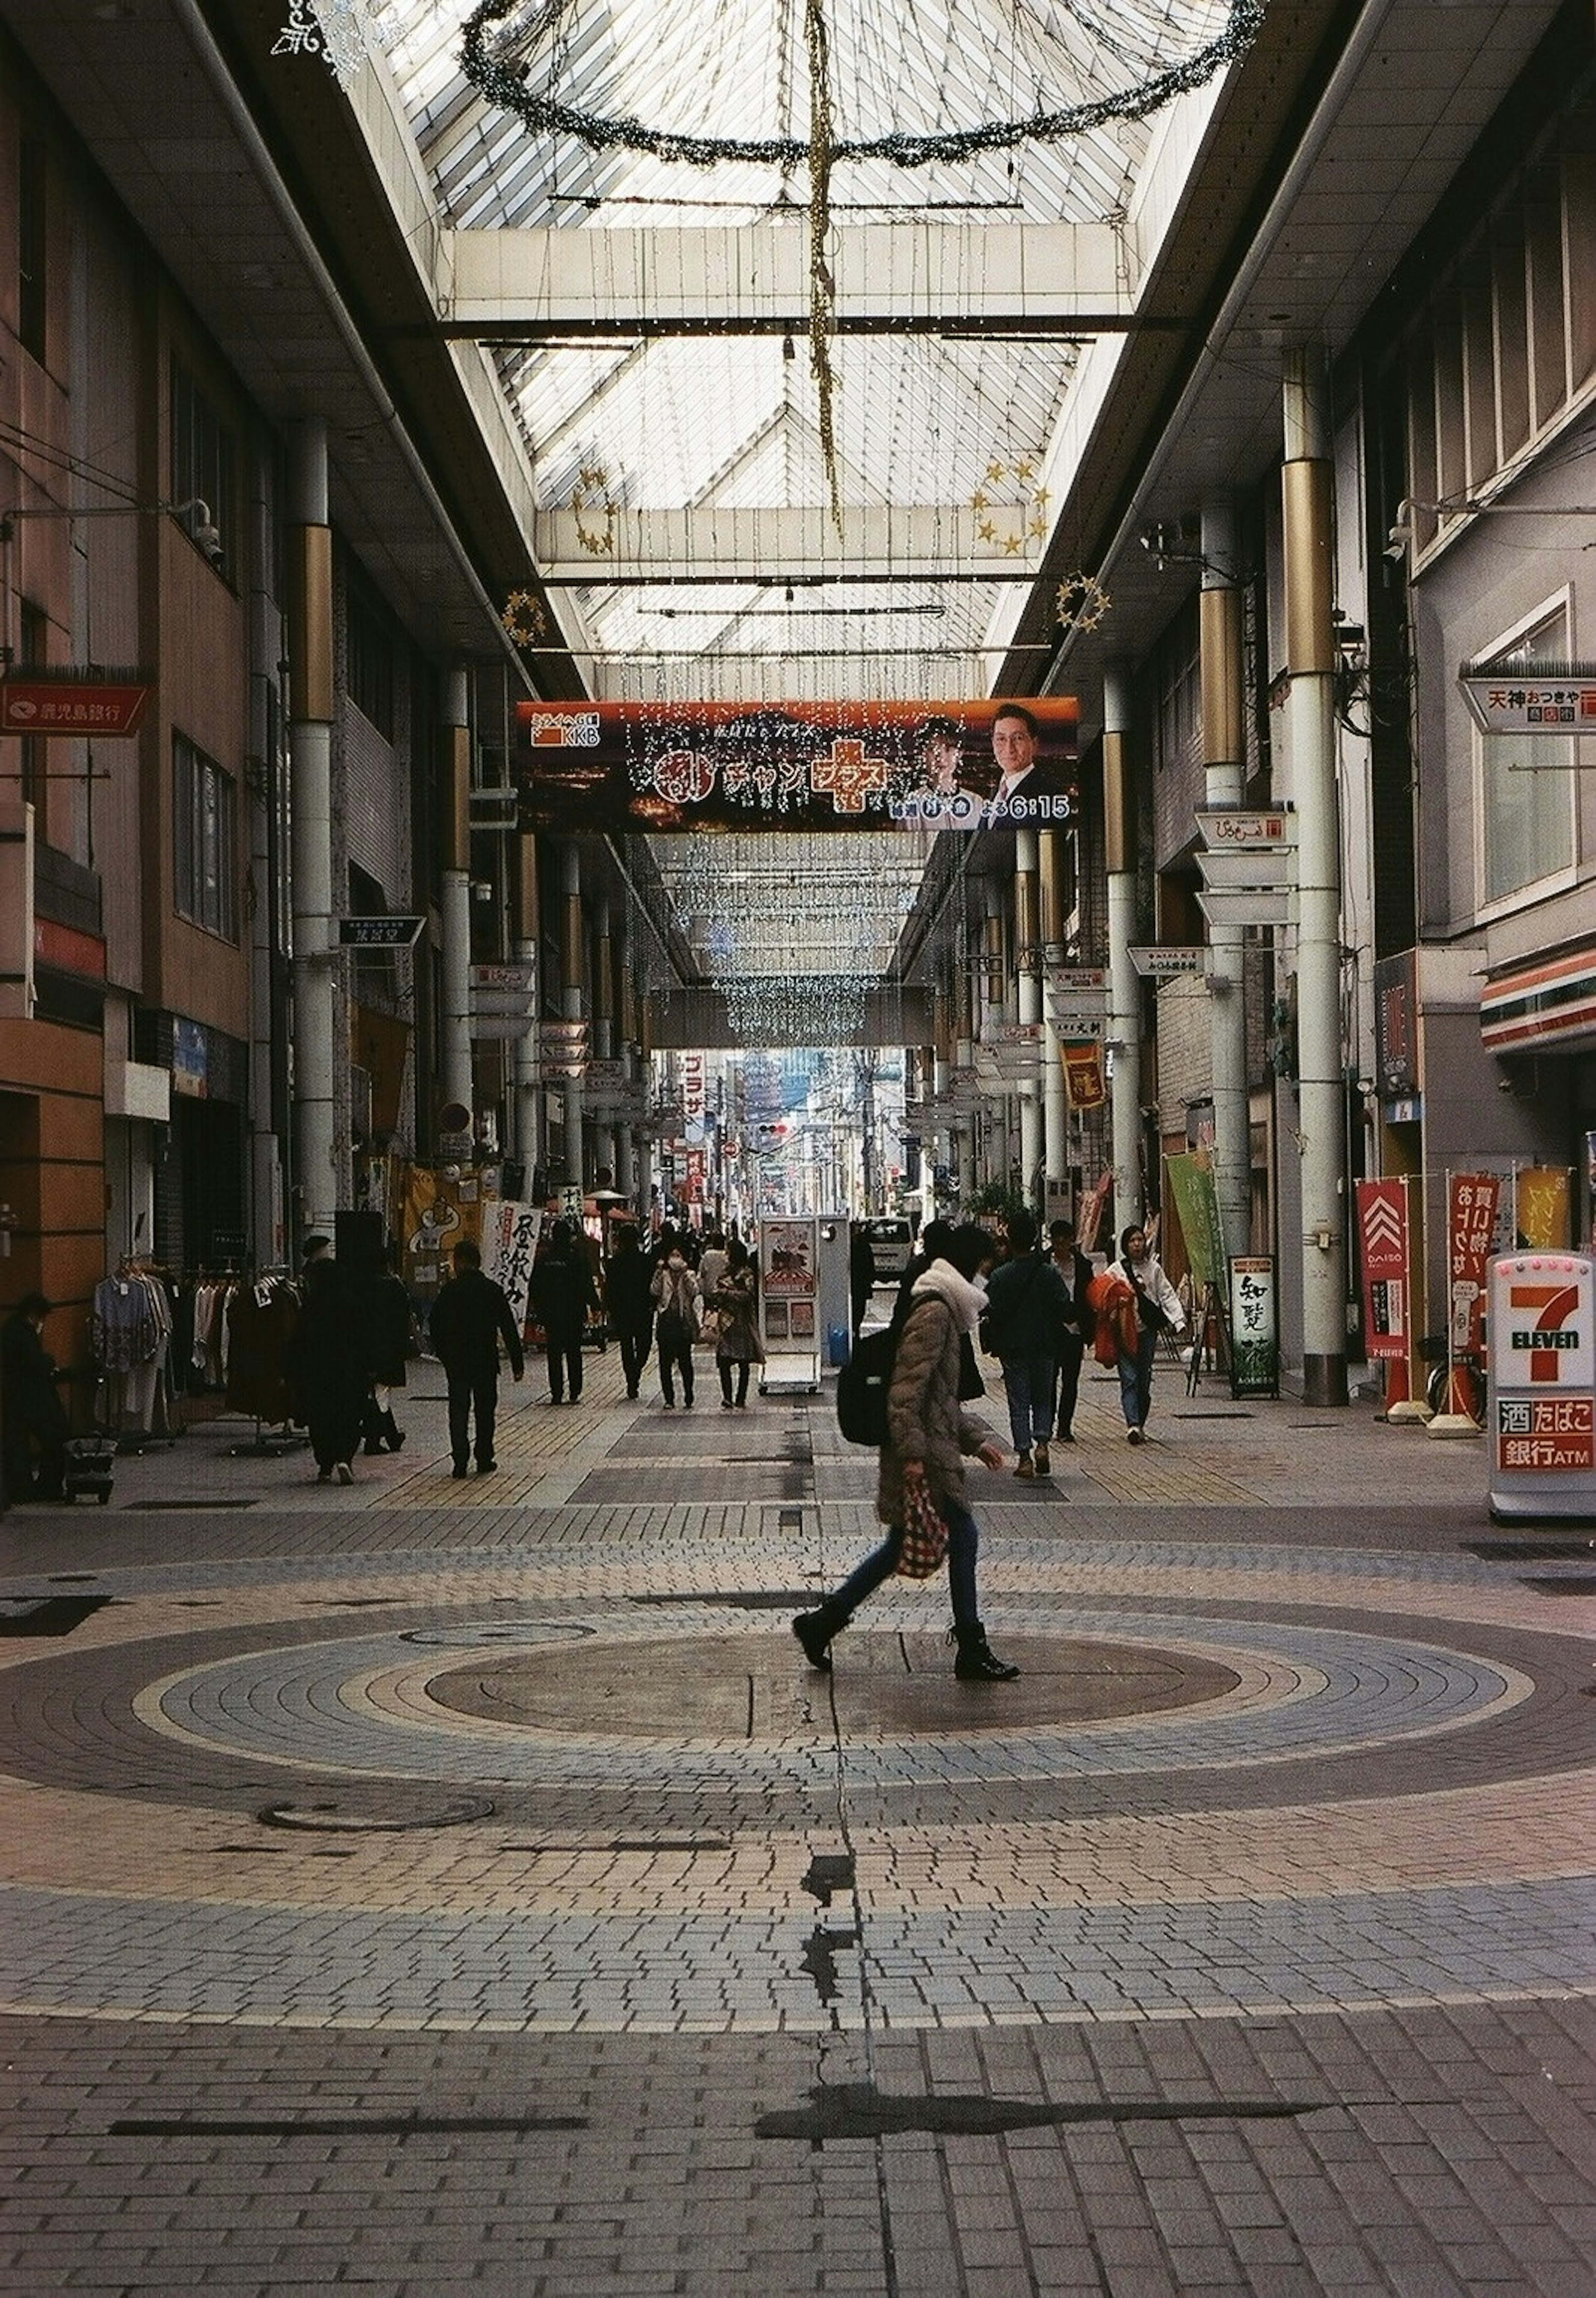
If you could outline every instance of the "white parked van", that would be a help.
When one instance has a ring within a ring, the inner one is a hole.
[[[895,1281],[901,1277],[907,1267],[913,1252],[913,1235],[910,1222],[906,1219],[892,1217],[878,1217],[866,1219],[862,1226],[871,1244],[878,1281]]]

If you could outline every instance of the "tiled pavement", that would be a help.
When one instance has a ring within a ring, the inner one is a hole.
[[[872,1533],[867,1460],[837,1441],[827,1400],[777,1395],[728,1414],[704,1378],[691,1415],[626,1403],[608,1353],[575,1409],[506,1385],[497,1476],[450,1480],[436,1370],[425,1365],[402,1414],[411,1439],[341,1492],[225,1421],[122,1461],[110,1509],[17,1509],[0,1525],[0,1662],[7,1684],[0,1935],[0,2289],[512,2294],[1153,2294],[1596,2293],[1591,1535],[1492,1530],[1480,1451],[1343,1414],[1183,1393],[1161,1368],[1152,1445],[1128,1449],[1099,1379],[1048,1484],[972,1475],[988,1628],[1025,1670],[1014,1686],[956,1686],[943,1639],[944,1586],[884,1588],[819,1677],[803,1667],[786,1620],[847,1570]]]

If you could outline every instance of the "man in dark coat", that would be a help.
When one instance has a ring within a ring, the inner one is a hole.
[[[372,1386],[357,1280],[347,1266],[327,1255],[308,1263],[303,1284],[302,1305],[292,1344],[293,1384],[296,1400],[295,1417],[306,1426],[320,1483],[352,1484],[352,1458],[359,1443]]]
[[[550,1228],[547,1251],[536,1259],[530,1284],[534,1320],[543,1328],[551,1403],[562,1404],[567,1386],[573,1405],[580,1399],[583,1385],[582,1343],[589,1310],[599,1302],[584,1239],[578,1240],[569,1221],[557,1219]]]
[[[1056,1420],[1056,1441],[1071,1445],[1076,1442],[1072,1426],[1085,1351],[1094,1338],[1095,1318],[1086,1295],[1096,1271],[1090,1260],[1079,1250],[1073,1224],[1060,1219],[1050,1224],[1051,1253],[1071,1294],[1071,1313],[1062,1323],[1058,1336]]]
[[[493,1451],[499,1374],[498,1340],[503,1338],[516,1383],[522,1381],[525,1367],[522,1342],[503,1289],[483,1274],[479,1248],[465,1240],[453,1248],[454,1277],[441,1291],[431,1312],[430,1339],[446,1374],[453,1476],[463,1479],[468,1472],[471,1418],[475,1414],[476,1462],[479,1474],[492,1473],[497,1466]]]
[[[12,1500],[63,1499],[68,1418],[55,1385],[62,1376],[41,1339],[49,1304],[41,1294],[25,1294],[0,1329],[0,1410],[4,1417],[5,1487]]]

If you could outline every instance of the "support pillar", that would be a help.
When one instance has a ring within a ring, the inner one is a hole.
[[[562,849],[562,1019],[576,1022],[583,1020],[583,961],[580,850],[575,840],[567,840]],[[567,1185],[584,1186],[583,1113],[584,1099],[582,1078],[569,1075],[564,1080],[564,1134]]]
[[[326,423],[314,417],[300,425],[292,442],[288,484],[288,558],[289,762],[292,808],[292,941],[294,1012],[293,1094],[295,1189],[301,1236],[318,1232],[331,1236],[341,1194],[335,1108],[331,760],[334,697],[332,541],[329,519]]]
[[[616,1041],[614,1021],[616,995],[610,907],[608,899],[600,899],[597,908],[593,973],[592,1057],[608,1063],[614,1058]],[[594,1144],[595,1169],[608,1169],[614,1181],[616,1170],[616,1134],[612,1120],[596,1122]]]
[[[1039,839],[1035,829],[1021,827],[1015,832],[1014,932],[1018,1021],[1024,1026],[1041,1022],[1043,1008],[1039,912]],[[1040,1216],[1046,1204],[1041,1063],[1045,1048],[1038,1044],[1028,1079],[1020,1088],[1020,1157],[1022,1194]]]
[[[1335,708],[1336,638],[1333,620],[1332,466],[1327,365],[1321,346],[1305,346],[1286,353],[1283,396],[1285,457],[1283,474],[1285,594],[1288,676],[1286,732],[1298,831],[1298,1023],[1304,1401],[1311,1405],[1345,1405],[1347,1397],[1345,1307],[1347,1197],[1344,1146],[1344,1087],[1341,1023],[1340,835]]]
[[[1204,506],[1202,523],[1202,589],[1200,601],[1201,697],[1206,804],[1211,806],[1240,806],[1245,783],[1244,656],[1235,507],[1227,500]],[[1216,1194],[1226,1252],[1232,1256],[1247,1251],[1251,1225],[1251,1157],[1244,969],[1244,928],[1218,924],[1209,926],[1209,981]]]
[[[517,1153],[525,1168],[525,1187],[530,1194],[534,1170],[543,1162],[545,1146],[541,1053],[542,988],[537,839],[532,832],[520,832],[517,839],[516,925],[515,946],[517,962],[530,969],[528,1002],[534,1018],[532,1030],[515,1046],[515,1067]]]
[[[1103,759],[1110,990],[1108,1042],[1113,1050],[1111,1093],[1111,1143],[1115,1229],[1121,1230],[1143,1216],[1144,1206],[1140,1121],[1141,1030],[1140,985],[1129,951],[1136,938],[1136,883],[1129,747],[1132,715],[1130,675],[1126,664],[1114,662],[1104,665]]]
[[[1068,1122],[1069,1110],[1059,1036],[1051,1018],[1045,989],[1054,968],[1062,962],[1064,928],[1061,832],[1038,832],[1041,960],[1044,999],[1043,1082],[1044,1186],[1042,1212],[1046,1217],[1049,1186],[1063,1187],[1070,1168]]]
[[[445,845],[442,900],[441,1005],[442,1009],[442,1087],[444,1100],[475,1112],[470,1021],[470,916],[469,831],[470,749],[468,675],[457,669],[445,681],[444,709],[446,785],[443,825]]]

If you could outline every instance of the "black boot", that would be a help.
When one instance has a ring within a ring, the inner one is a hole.
[[[405,1441],[405,1432],[399,1428],[391,1409],[384,1417],[383,1434],[390,1451],[396,1452],[401,1448]]]
[[[955,1623],[953,1634],[958,1647],[955,1671],[956,1678],[966,1681],[1007,1682],[1017,1678],[1021,1672],[1017,1666],[1001,1662],[990,1650],[982,1623]]]
[[[799,1642],[811,1666],[822,1672],[831,1672],[831,1665],[828,1646],[832,1637],[847,1624],[847,1616],[829,1603],[823,1603],[815,1611],[796,1616],[790,1624],[793,1634]]]

